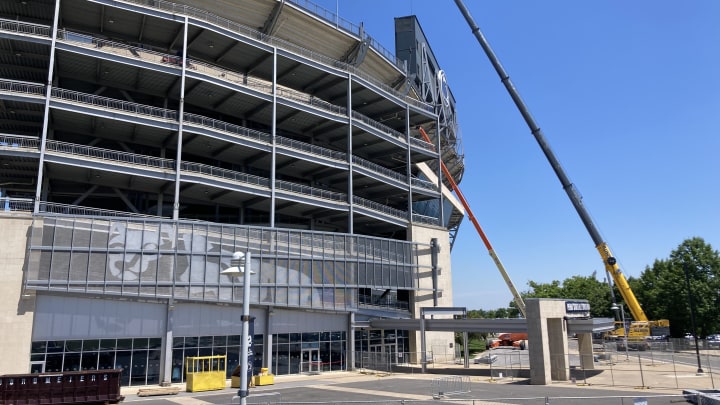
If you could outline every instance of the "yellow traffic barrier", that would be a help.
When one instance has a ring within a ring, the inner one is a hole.
[[[191,357],[186,358],[186,390],[189,392],[197,392],[202,391],[217,390],[226,388],[226,355],[209,356]]]

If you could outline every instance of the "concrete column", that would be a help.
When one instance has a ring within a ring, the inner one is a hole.
[[[578,335],[578,346],[580,358],[580,363],[582,368],[586,370],[590,370],[594,369],[594,361],[592,341],[592,333],[582,333]]]
[[[529,346],[530,372],[530,383],[536,385],[549,385],[553,380],[565,381],[569,379],[567,332],[564,318],[566,314],[565,300],[559,299],[527,299],[526,304]]]

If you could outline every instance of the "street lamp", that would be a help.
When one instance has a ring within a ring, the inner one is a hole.
[[[243,276],[243,289],[242,300],[243,304],[242,319],[241,354],[241,362],[240,385],[238,392],[238,396],[240,399],[240,404],[243,405],[247,404],[248,388],[248,362],[249,340],[249,322],[250,318],[249,311],[250,287],[250,275],[255,273],[251,269],[251,252],[236,252],[232,254],[231,267],[220,272],[220,274],[235,277]]]
[[[618,309],[620,310],[621,314],[621,319],[623,326],[623,332],[624,330],[623,336],[624,344],[626,355],[626,361],[629,360],[628,347],[628,343],[627,338],[628,330],[627,325],[625,319],[624,309],[622,305],[618,305],[617,303],[613,303],[611,307],[611,310],[615,311],[617,313]]]

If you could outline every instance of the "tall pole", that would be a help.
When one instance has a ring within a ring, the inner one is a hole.
[[[240,386],[238,391],[238,395],[240,399],[240,405],[247,405],[248,387],[248,359],[249,341],[252,337],[249,336],[249,309],[250,291],[251,255],[249,251],[245,253],[245,263],[243,275],[243,310],[242,314],[241,359],[241,363]]]
[[[694,305],[693,296],[691,292],[690,282],[688,269],[687,264],[683,262],[683,268],[685,276],[687,289],[688,299],[689,304],[690,308],[690,316],[692,331],[694,338],[698,369],[697,370],[697,374],[703,374],[704,372],[701,366],[701,361],[699,352],[699,348],[697,332],[695,321],[694,310]]]

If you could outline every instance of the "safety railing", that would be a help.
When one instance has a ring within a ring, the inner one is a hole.
[[[16,81],[12,80],[0,79],[0,91],[4,91],[8,92],[25,94],[38,95],[44,95],[45,87],[44,85],[30,82]]]
[[[275,183],[277,189],[299,194],[340,202],[347,202],[347,194],[343,193],[334,192],[318,188],[280,180],[276,180]]]
[[[410,144],[421,148],[427,150],[432,151],[436,150],[433,144],[421,139],[410,137]]]
[[[23,34],[49,38],[51,35],[51,31],[50,26],[5,19],[0,19],[0,31],[13,32]]]
[[[369,209],[398,218],[407,219],[407,211],[401,210],[384,205],[380,203],[357,196],[353,196],[353,202],[356,204]]]
[[[419,214],[414,213],[412,217],[414,222],[432,225],[439,225],[440,223],[439,219],[437,218]]]
[[[146,116],[164,120],[177,120],[177,111],[135,103],[74,91],[56,88],[51,91],[52,97],[73,102],[100,107],[105,109],[118,110],[136,115]]]
[[[288,148],[332,159],[345,162],[347,158],[347,154],[343,152],[337,151],[327,148],[307,143],[284,137],[277,136],[276,141],[277,145],[281,145]]]
[[[437,185],[429,181],[418,178],[413,177],[412,179],[411,177],[411,183],[414,187],[427,190],[433,191],[437,191]]]
[[[123,211],[100,209],[101,208],[88,207],[43,201],[39,201],[39,213],[55,214],[79,216],[121,217],[132,217],[153,218],[157,218],[157,216],[148,215]]]
[[[394,136],[404,142],[405,142],[405,135],[391,128],[360,113],[354,110],[352,113],[354,119],[362,122],[382,132],[384,132]]]
[[[354,164],[365,168],[377,173],[396,180],[400,181],[404,183],[407,181],[407,176],[364,159],[353,155],[353,162]]]
[[[39,145],[39,139],[36,137],[25,136],[6,134],[0,134],[0,149],[28,149],[37,150]]]
[[[270,36],[254,29],[194,7],[170,2],[163,0],[122,0],[123,2],[140,5],[176,14],[182,14],[217,26],[242,35],[248,37],[260,40],[276,47],[287,50],[310,59],[348,72],[360,77],[384,91],[397,97],[402,100],[431,113],[434,111],[433,106],[403,94],[386,84],[346,63],[326,56],[281,39]],[[395,66],[401,67],[396,57],[387,57],[391,61],[395,61]],[[384,56],[390,52],[377,49]],[[380,45],[376,41],[374,45]]]
[[[181,162],[181,169],[182,171],[205,175],[207,176],[244,183],[255,186],[265,187],[269,187],[269,180],[262,177],[235,171],[193,162]]]
[[[0,197],[0,212],[32,212],[34,207],[34,199],[24,198]]]
[[[75,156],[131,165],[136,166],[142,166],[150,168],[170,170],[174,170],[175,161],[173,160],[125,152],[70,143],[52,140],[47,140],[46,145],[47,152],[55,152]]]
[[[234,135],[263,142],[268,144],[272,142],[272,138],[269,134],[234,124],[207,117],[189,113],[184,114],[185,123],[189,123],[208,128],[216,131],[220,131]]]

